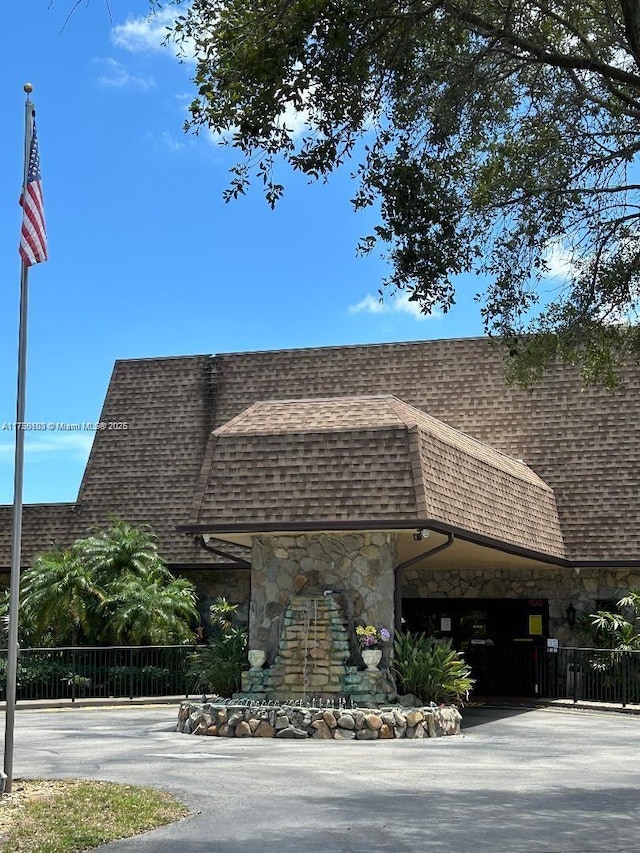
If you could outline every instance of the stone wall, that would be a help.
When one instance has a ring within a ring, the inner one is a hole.
[[[236,614],[236,620],[239,625],[248,625],[249,613],[250,585],[250,569],[244,569],[216,570],[200,570],[180,572],[176,575],[185,577],[194,583],[197,589],[198,599],[197,605],[204,626],[209,626],[210,607],[218,597],[223,596],[231,603],[239,605]]]
[[[198,704],[187,701],[181,703],[178,715],[177,731],[182,733],[224,737],[245,737],[291,739],[380,740],[404,738],[413,739],[460,734],[461,713],[454,707],[429,707],[415,708],[389,707],[384,709],[303,707],[291,705],[273,706],[219,705],[212,703]]]
[[[257,700],[298,701],[308,702],[311,697],[335,700],[348,697],[354,702],[377,707],[397,700],[396,684],[387,669],[358,671],[358,664],[362,663],[359,650],[354,660],[349,646],[356,645],[352,627],[346,620],[341,603],[342,595],[333,594],[292,596],[285,612],[282,631],[273,665],[266,669],[254,668],[242,673],[242,691],[233,698],[243,698],[253,702]]]
[[[294,535],[266,535],[253,538],[251,579],[252,595],[250,613],[250,648],[265,649],[269,663],[273,662],[279,642],[285,611],[291,598],[312,589],[321,592],[328,589],[340,594],[347,621],[351,624],[355,621],[393,628],[394,578],[393,572],[396,562],[396,538],[392,534],[376,532],[357,533],[315,533]]]
[[[516,598],[547,599],[549,603],[549,635],[560,640],[563,645],[583,645],[585,640],[571,631],[566,621],[566,609],[570,603],[578,610],[594,611],[597,599],[619,600],[629,589],[640,587],[640,569],[561,568],[551,566],[543,568],[442,570],[435,568],[421,569],[412,567],[404,571],[402,578],[402,597],[447,598]]]

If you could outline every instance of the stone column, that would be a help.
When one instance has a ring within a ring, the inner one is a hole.
[[[253,538],[249,648],[265,648],[270,663],[275,654],[282,627],[283,615],[291,596],[328,589],[343,595],[347,615],[350,619],[393,629],[394,568],[396,560],[396,534],[373,532],[351,533],[314,533],[293,535],[264,535]]]

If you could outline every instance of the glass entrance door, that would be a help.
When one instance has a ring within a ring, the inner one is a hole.
[[[533,697],[539,692],[539,670],[548,630],[548,601],[541,599],[447,599],[443,598],[421,599],[403,599],[403,628],[410,631],[424,632],[429,636],[451,639],[453,647],[462,652],[476,679],[475,696]]]

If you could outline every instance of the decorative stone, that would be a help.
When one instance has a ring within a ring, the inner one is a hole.
[[[365,728],[356,732],[355,735],[356,739],[361,740],[372,740],[378,738],[378,731]]]
[[[425,712],[425,720],[423,725],[426,726],[428,737],[436,737],[436,729],[435,716],[433,712]]]
[[[296,575],[293,581],[293,587],[296,592],[296,594],[302,591],[302,589],[308,584],[308,579],[303,575]],[[280,556],[277,550],[276,552],[276,557]]]
[[[316,720],[311,723],[311,726],[314,730],[313,737],[319,739],[332,739],[333,735],[331,728],[327,724],[324,720]]]
[[[416,726],[420,722],[424,721],[424,714],[419,710],[412,710],[406,714],[406,722],[407,726],[412,727]]]
[[[284,714],[278,714],[276,719],[275,726],[276,730],[284,729],[290,725],[290,721],[288,715]]]
[[[425,730],[422,724],[420,723],[415,725],[407,727],[405,737],[408,739],[417,739],[425,737]]]
[[[276,738],[295,739],[307,739],[309,735],[305,731],[298,729],[292,726],[276,731]]]
[[[325,710],[322,715],[325,723],[330,729],[334,729],[337,725],[336,718],[331,710]]]
[[[285,731],[284,738],[351,739],[367,740],[401,738],[412,739],[455,735],[460,733],[461,714],[457,708],[450,706],[410,709],[394,708],[378,711],[372,708],[344,709],[312,709],[285,704],[273,707],[218,707],[213,703],[198,704],[187,701],[181,704],[178,713],[178,729],[188,734],[230,737],[274,737]],[[286,702],[291,703],[294,699],[289,695]],[[216,722],[220,718],[225,719],[223,723]]]
[[[365,717],[365,722],[368,729],[375,730],[379,730],[383,724],[380,716],[376,714],[367,714]]]
[[[395,709],[394,708],[393,713],[394,722],[396,726],[406,726],[406,714],[399,710]]]

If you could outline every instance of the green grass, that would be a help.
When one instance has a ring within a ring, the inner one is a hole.
[[[5,853],[81,853],[109,841],[129,837],[175,821],[188,814],[188,810],[168,793],[152,789],[114,783],[80,780],[14,780],[11,793],[0,798],[0,852]]]

